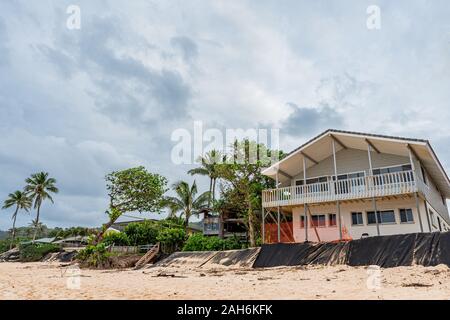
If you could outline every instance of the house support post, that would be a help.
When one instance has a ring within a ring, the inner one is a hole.
[[[265,216],[266,218],[265,209],[262,205],[261,207],[262,217],[262,227],[261,225],[262,234],[261,238],[262,240],[262,244],[265,244]]]
[[[371,146],[368,142],[368,152],[369,168],[370,172],[369,177],[371,177],[371,180],[367,182],[369,183],[368,187],[375,187],[375,185],[373,177],[373,170],[371,154]],[[375,195],[373,195],[372,199],[374,211],[375,218],[377,231],[377,235],[380,236],[380,228],[378,219],[378,215],[376,202]]]
[[[337,169],[336,154],[335,140],[333,138],[332,141],[333,161],[334,165],[335,181],[335,195],[338,196],[338,188],[336,188],[338,185]],[[342,225],[340,209],[340,205],[339,200],[336,200],[337,216],[338,219],[339,235],[340,240],[342,240]]]
[[[279,244],[281,240],[280,223],[280,206],[278,206],[277,209],[277,240]],[[276,189],[280,188],[279,187],[279,177],[278,172],[277,170],[276,177]],[[281,197],[280,196],[277,189],[276,195],[277,193],[277,202],[279,202]]]
[[[304,201],[304,220],[305,238],[305,242],[308,242],[308,220],[307,209],[307,205],[306,201],[307,197],[306,190],[307,192],[306,183],[306,159],[303,155],[303,196],[305,200]]]
[[[422,233],[424,232],[423,227],[422,219],[420,209],[418,193],[418,176],[416,172],[413,156],[413,153],[411,149],[411,147],[408,143],[407,148],[408,146],[409,155],[411,166],[413,173],[413,178],[415,182],[416,187],[416,191],[414,193],[414,197],[415,199],[417,212],[419,220],[420,228],[420,229]]]

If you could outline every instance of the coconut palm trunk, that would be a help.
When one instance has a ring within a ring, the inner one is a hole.
[[[37,211],[37,212],[35,224],[34,233],[32,243],[35,243],[36,238],[38,229],[39,220],[40,212],[40,208],[41,204],[39,203],[38,202]]]
[[[13,218],[12,235],[12,240],[10,245],[10,249],[12,249],[14,243],[16,232],[15,226],[16,224],[16,220],[19,208],[19,205],[17,205],[16,208]]]

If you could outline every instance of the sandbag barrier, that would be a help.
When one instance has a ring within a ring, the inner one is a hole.
[[[410,266],[416,264],[426,266],[435,266],[439,264],[450,266],[450,232],[442,233],[436,232],[434,233],[421,233],[372,237],[346,242],[330,243],[299,243],[283,244],[285,243],[263,245],[253,265],[254,268],[309,265],[331,265],[346,264],[352,266],[359,266],[376,265],[386,268],[401,266]]]

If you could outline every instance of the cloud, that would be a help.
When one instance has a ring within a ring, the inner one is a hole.
[[[79,1],[82,15],[81,30],[68,30],[65,26],[67,16],[65,3],[54,0],[33,4],[24,0],[0,2],[0,168],[2,175],[0,199],[23,185],[23,181],[31,173],[44,169],[57,179],[61,192],[56,198],[56,205],[45,204],[42,221],[54,225],[98,225],[103,221],[107,202],[103,176],[110,171],[143,164],[151,171],[163,174],[171,181],[194,179],[185,173],[189,166],[177,166],[171,163],[171,133],[178,128],[192,129],[194,120],[203,122],[205,127],[222,129],[249,128],[281,128],[280,142],[282,150],[289,151],[319,132],[329,127],[430,139],[443,163],[448,166],[450,157],[445,148],[448,138],[450,83],[449,7],[438,2],[425,6],[420,2],[400,1],[380,1],[382,23],[380,31],[366,29],[367,5],[356,0],[345,3],[298,1],[252,3],[245,1],[212,2],[194,1],[179,3],[136,0],[125,5],[112,1]],[[10,226],[9,215],[0,215],[0,230]],[[208,179],[197,178],[201,188],[208,189]],[[27,224],[31,218],[23,214],[19,224]]]
[[[339,128],[343,123],[343,117],[328,105],[324,105],[317,108],[312,108],[300,107],[293,103],[287,103],[293,110],[292,112],[286,120],[281,123],[281,133],[285,133],[297,137],[307,137],[330,128]]]
[[[195,42],[188,37],[184,36],[183,36],[172,37],[171,42],[172,46],[181,51],[183,58],[186,62],[190,63],[197,58],[198,54],[198,48]]]

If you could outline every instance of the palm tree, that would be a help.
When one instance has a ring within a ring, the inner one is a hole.
[[[210,178],[210,184],[209,189],[210,195],[210,199],[208,199],[208,207],[210,207],[211,201],[211,196],[213,202],[215,199],[215,193],[216,181],[218,177],[218,172],[217,167],[218,169],[217,163],[218,164],[222,157],[220,152],[216,150],[212,150],[207,153],[202,157],[198,160],[201,162],[201,166],[188,171],[188,174],[194,175],[198,175],[207,176]]]
[[[189,222],[189,220],[192,215],[200,215],[200,210],[206,208],[207,203],[210,198],[210,194],[208,191],[203,193],[197,197],[195,196],[198,192],[196,182],[194,181],[191,187],[186,181],[181,181],[173,185],[173,189],[176,193],[178,197],[166,197],[164,201],[164,206],[170,209],[172,216],[176,213],[181,211],[180,217],[184,216],[184,225],[187,229]]]
[[[34,231],[36,237],[36,234],[42,234],[44,231],[46,227],[40,222],[35,219],[33,219],[31,223],[30,222],[29,227],[31,227],[35,230]],[[34,239],[33,240],[34,242]]]
[[[16,191],[13,193],[9,194],[7,199],[4,202],[2,209],[6,209],[11,207],[14,206],[16,207],[14,212],[12,216],[13,223],[12,230],[12,239],[10,247],[10,249],[12,248],[15,238],[16,233],[16,229],[15,227],[18,211],[22,209],[28,212],[31,206],[32,201],[24,192],[20,191]]]
[[[58,193],[58,189],[55,185],[57,180],[48,177],[49,174],[45,172],[40,172],[31,175],[31,177],[26,179],[27,184],[24,190],[29,196],[33,199],[34,203],[33,207],[37,210],[35,225],[38,226],[39,222],[40,212],[40,208],[44,200],[49,199],[53,203],[54,203],[53,199],[49,193]],[[33,237],[33,243],[35,240],[37,232],[37,228],[35,226],[35,231]]]

